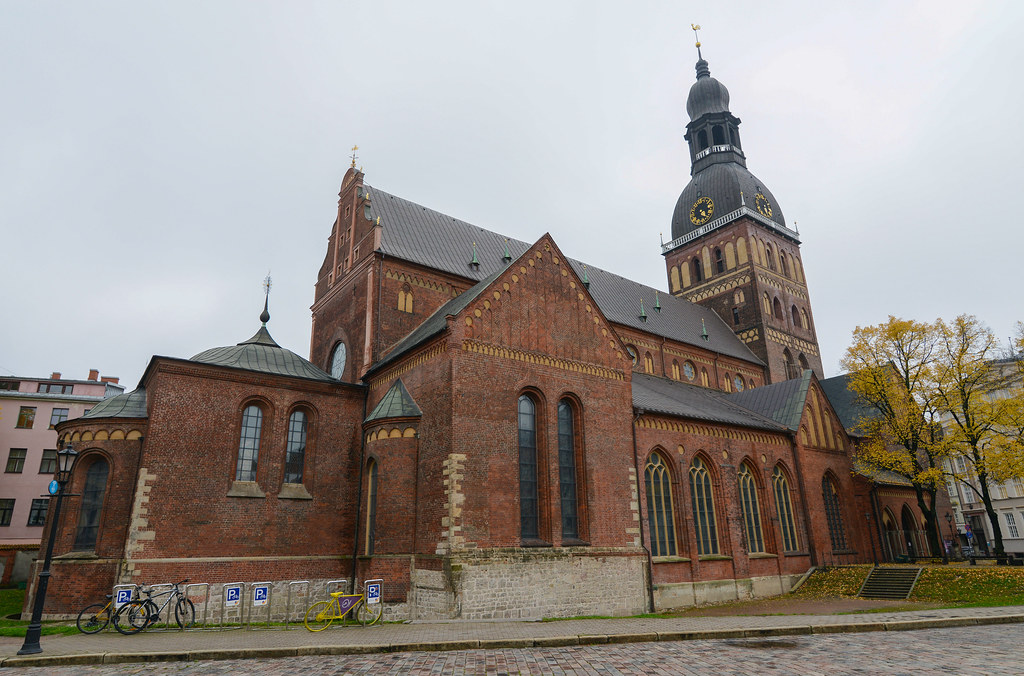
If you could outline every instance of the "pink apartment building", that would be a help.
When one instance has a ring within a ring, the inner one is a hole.
[[[57,436],[53,426],[62,421],[79,417],[105,398],[123,393],[125,387],[118,384],[118,378],[100,377],[98,370],[90,370],[87,380],[64,379],[56,371],[47,379],[0,376],[0,467],[4,468],[0,476],[0,565],[3,569],[0,584],[23,579],[30,563],[37,555],[50,500],[45,496],[56,467]]]

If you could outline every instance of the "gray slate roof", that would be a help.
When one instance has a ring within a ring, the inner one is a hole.
[[[418,417],[422,415],[421,411],[399,377],[366,419],[366,422],[391,418]]]
[[[291,351],[281,347],[273,340],[264,324],[253,337],[234,346],[218,347],[207,350],[193,356],[190,361],[277,375],[320,381],[337,382],[334,378],[310,362]]]
[[[786,429],[769,418],[744,408],[719,391],[640,373],[634,373],[632,379],[632,395],[634,407],[646,411],[668,414],[693,419],[782,432]]]
[[[804,369],[801,377],[725,396],[736,404],[769,418],[795,432],[799,427],[813,371]]]
[[[381,249],[384,254],[474,280],[493,278],[507,266],[504,256],[506,242],[513,260],[519,258],[531,245],[525,242],[514,240],[427,208],[370,186],[365,186],[370,193],[372,218],[381,217],[382,228]],[[714,311],[658,291],[661,313],[654,310],[656,289],[591,266],[586,266],[590,294],[609,321],[762,365],[760,361]],[[569,263],[580,278],[584,278],[584,263],[569,258]],[[639,319],[641,297],[648,317],[646,323]],[[479,267],[470,266],[475,242]],[[702,339],[702,320],[707,328],[709,341]]]
[[[878,484],[909,487],[913,485],[908,478],[893,471],[876,467],[867,463],[859,458],[854,458],[853,463],[853,470],[858,474],[865,477]]]
[[[859,426],[862,418],[872,417],[878,413],[869,405],[858,397],[856,393],[849,389],[849,373],[819,381],[821,387],[847,432],[853,434],[860,434]]]
[[[140,387],[133,391],[105,399],[92,408],[82,419],[115,418],[147,418],[147,407],[146,390]]]

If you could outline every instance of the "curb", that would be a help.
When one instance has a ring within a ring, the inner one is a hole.
[[[1024,623],[1024,613],[1015,615],[920,619],[878,622],[843,623],[823,625],[798,625],[757,628],[635,633],[572,635],[534,638],[478,639],[369,645],[347,645],[195,650],[148,652],[87,653],[46,656],[13,656],[0,660],[0,667],[70,666],[127,663],[273,658],[370,654],[421,651],[429,652],[480,649],[503,649],[677,641],[763,638],[804,635],[915,630],[956,627]]]

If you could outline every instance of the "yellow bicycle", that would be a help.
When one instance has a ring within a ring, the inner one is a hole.
[[[304,625],[310,631],[317,632],[328,628],[336,618],[343,621],[355,620],[365,627],[378,623],[381,619],[383,607],[381,596],[381,584],[383,580],[369,580],[364,583],[364,593],[348,594],[341,592],[331,592],[331,601],[320,601],[311,605],[305,614]]]

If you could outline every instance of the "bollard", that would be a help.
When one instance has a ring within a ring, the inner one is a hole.
[[[287,584],[287,598],[285,616],[285,630],[289,630],[290,628],[289,624],[291,615],[291,607],[293,587],[297,585],[305,585],[306,596],[308,596],[308,588],[310,584],[308,580],[302,580],[298,581],[292,581]]]

